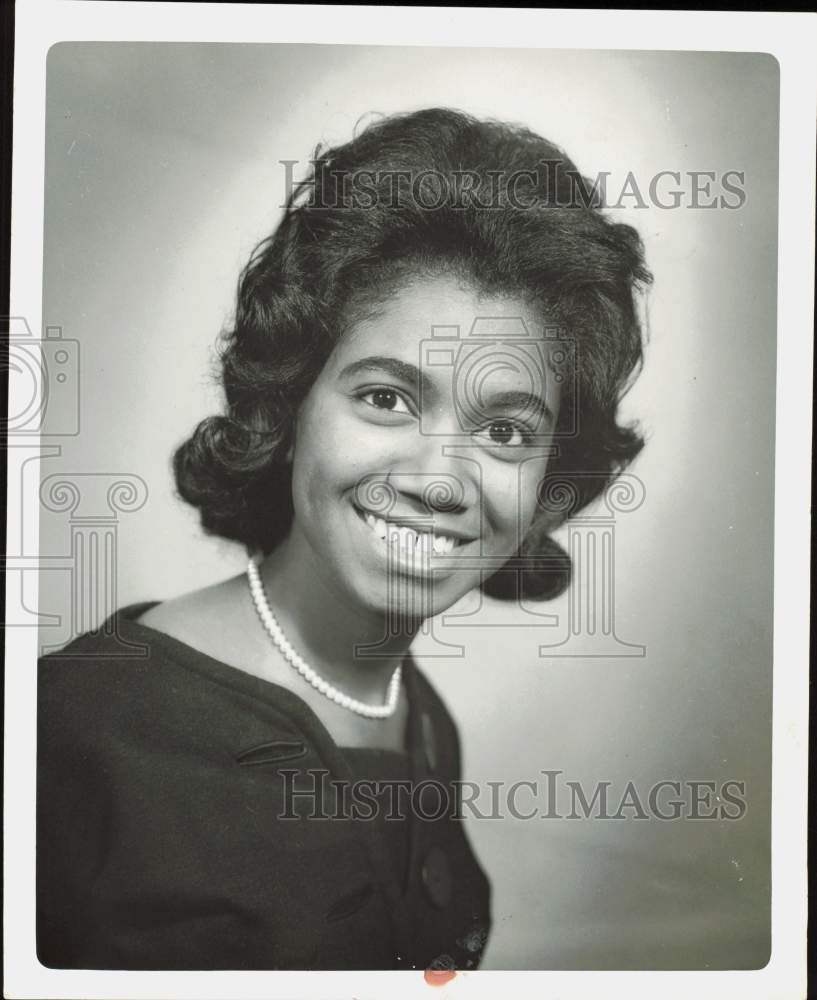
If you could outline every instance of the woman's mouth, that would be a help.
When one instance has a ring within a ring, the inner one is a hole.
[[[414,528],[404,524],[399,524],[380,517],[356,507],[359,516],[377,538],[387,545],[391,545],[403,554],[427,557],[434,555],[446,555],[465,543],[464,539],[456,538],[443,532],[424,528]]]

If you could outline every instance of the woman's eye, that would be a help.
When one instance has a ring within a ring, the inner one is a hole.
[[[405,413],[411,412],[402,396],[396,390],[384,388],[380,388],[363,393],[358,397],[377,409],[387,410],[392,412]]]
[[[482,438],[486,443],[492,446],[514,448],[527,444],[529,439],[529,435],[526,430],[512,421],[504,419],[495,419],[478,431],[477,436]]]

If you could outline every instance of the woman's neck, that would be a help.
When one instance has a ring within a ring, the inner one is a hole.
[[[421,621],[401,621],[396,634],[389,634],[387,616],[385,612],[356,605],[327,575],[326,570],[303,536],[291,532],[260,565],[260,574],[269,603],[286,636],[300,654],[319,674],[351,696],[366,701],[382,700],[385,687],[395,668],[402,660],[421,625]]]

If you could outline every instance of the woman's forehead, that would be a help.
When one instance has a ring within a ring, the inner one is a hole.
[[[482,295],[466,285],[442,279],[418,282],[402,289],[351,325],[336,347],[323,372],[323,378],[351,383],[365,379],[388,378],[416,388],[428,402],[461,395],[508,406],[534,406],[552,421],[559,406],[560,390],[551,359],[554,350],[553,329],[546,327],[536,309],[519,297]]]
[[[351,322],[337,346],[344,354],[360,352],[378,344],[393,350],[417,345],[426,339],[495,340],[544,340],[553,335],[542,310],[522,297],[511,294],[487,294],[457,279],[442,276],[438,278],[415,280],[403,285]]]

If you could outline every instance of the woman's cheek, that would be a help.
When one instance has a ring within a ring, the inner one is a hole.
[[[483,472],[483,516],[486,523],[492,525],[494,532],[501,534],[508,544],[514,549],[527,531],[538,509],[538,489],[545,470],[545,464],[539,461],[520,464],[511,462],[503,463]]]
[[[515,508],[510,493],[504,485],[497,483],[495,476],[487,476],[483,473],[481,480],[480,513],[480,522],[481,546],[484,553],[504,554],[510,546],[514,531],[514,520],[512,512]]]
[[[336,416],[329,421],[329,449],[340,471],[344,470],[346,478],[358,481],[366,477],[381,475],[385,476],[394,464],[398,451],[393,429],[372,424],[353,415],[345,413]]]
[[[539,509],[540,491],[547,469],[548,464],[547,459],[540,458],[526,463],[521,470],[520,479],[520,518],[524,520],[523,531],[526,531]]]

